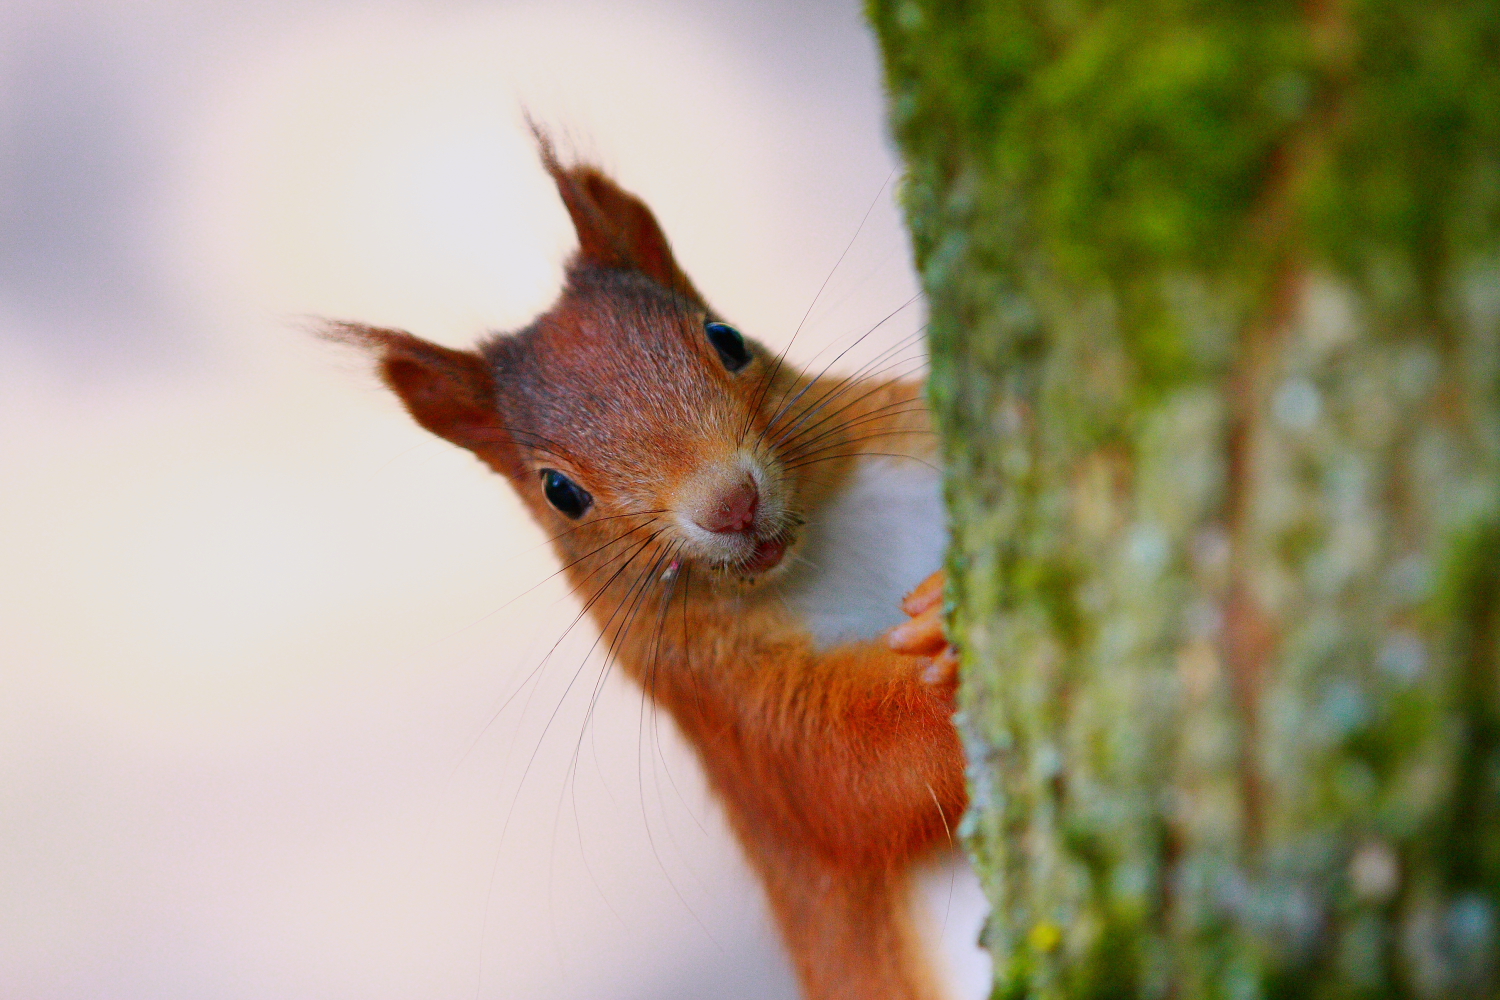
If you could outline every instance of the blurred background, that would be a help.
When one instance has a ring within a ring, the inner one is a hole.
[[[553,559],[498,477],[412,426],[359,360],[306,336],[309,317],[359,318],[457,345],[522,324],[554,297],[572,234],[519,123],[523,106],[653,205],[694,281],[727,317],[766,342],[820,363],[915,291],[893,197],[876,53],[856,0],[613,0],[607,3],[68,3],[9,0],[0,8],[0,999],[99,998],[788,998],[794,990],[756,889],[675,732],[588,652],[594,636],[556,579]],[[839,365],[910,335],[922,318],[909,311]]]

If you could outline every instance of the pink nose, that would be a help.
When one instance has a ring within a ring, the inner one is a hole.
[[[720,497],[710,511],[695,520],[698,525],[706,530],[717,533],[744,532],[754,524],[754,517],[758,504],[758,494],[754,481],[748,478]]]

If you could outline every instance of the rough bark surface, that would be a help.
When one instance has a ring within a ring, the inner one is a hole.
[[[949,561],[951,627],[963,653],[962,712],[973,805],[963,830],[995,909],[987,933],[1001,997],[1345,998],[1500,996],[1500,29],[1495,0],[1256,0],[1252,2],[869,0],[886,63],[892,129],[909,168],[902,193],[931,310],[931,400],[943,433],[953,540]]]

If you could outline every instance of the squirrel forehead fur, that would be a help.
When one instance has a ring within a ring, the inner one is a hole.
[[[655,477],[692,460],[694,438],[708,438],[728,427],[737,432],[745,424],[751,399],[738,388],[702,336],[705,307],[635,272],[575,264],[559,302],[521,331],[492,338],[480,348],[494,375],[498,407],[507,426],[545,438],[582,473]]]

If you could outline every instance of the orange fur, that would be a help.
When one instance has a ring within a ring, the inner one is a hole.
[[[420,425],[472,451],[509,480],[545,529],[620,665],[668,712],[693,745],[765,890],[808,999],[924,1000],[939,994],[908,917],[907,884],[912,862],[946,838],[966,804],[961,747],[952,723],[952,671],[932,673],[932,653],[947,655],[935,627],[938,587],[928,583],[907,610],[921,616],[891,644],[878,637],[821,649],[775,589],[787,560],[761,571],[745,553],[783,542],[795,553],[801,523],[837,490],[863,455],[932,456],[927,419],[917,383],[812,379],[783,365],[757,344],[745,370],[731,373],[704,336],[704,322],[718,319],[682,273],[649,209],[591,166],[562,167],[543,138],[543,157],[573,218],[581,243],[561,299],[527,328],[467,352],[436,347],[403,332],[343,323],[328,332],[372,351],[384,378]],[[743,478],[754,467],[759,500],[754,531],[700,535],[688,522],[694,510]],[[542,492],[541,469],[556,469],[592,493],[593,506],[576,522],[553,509]]]

